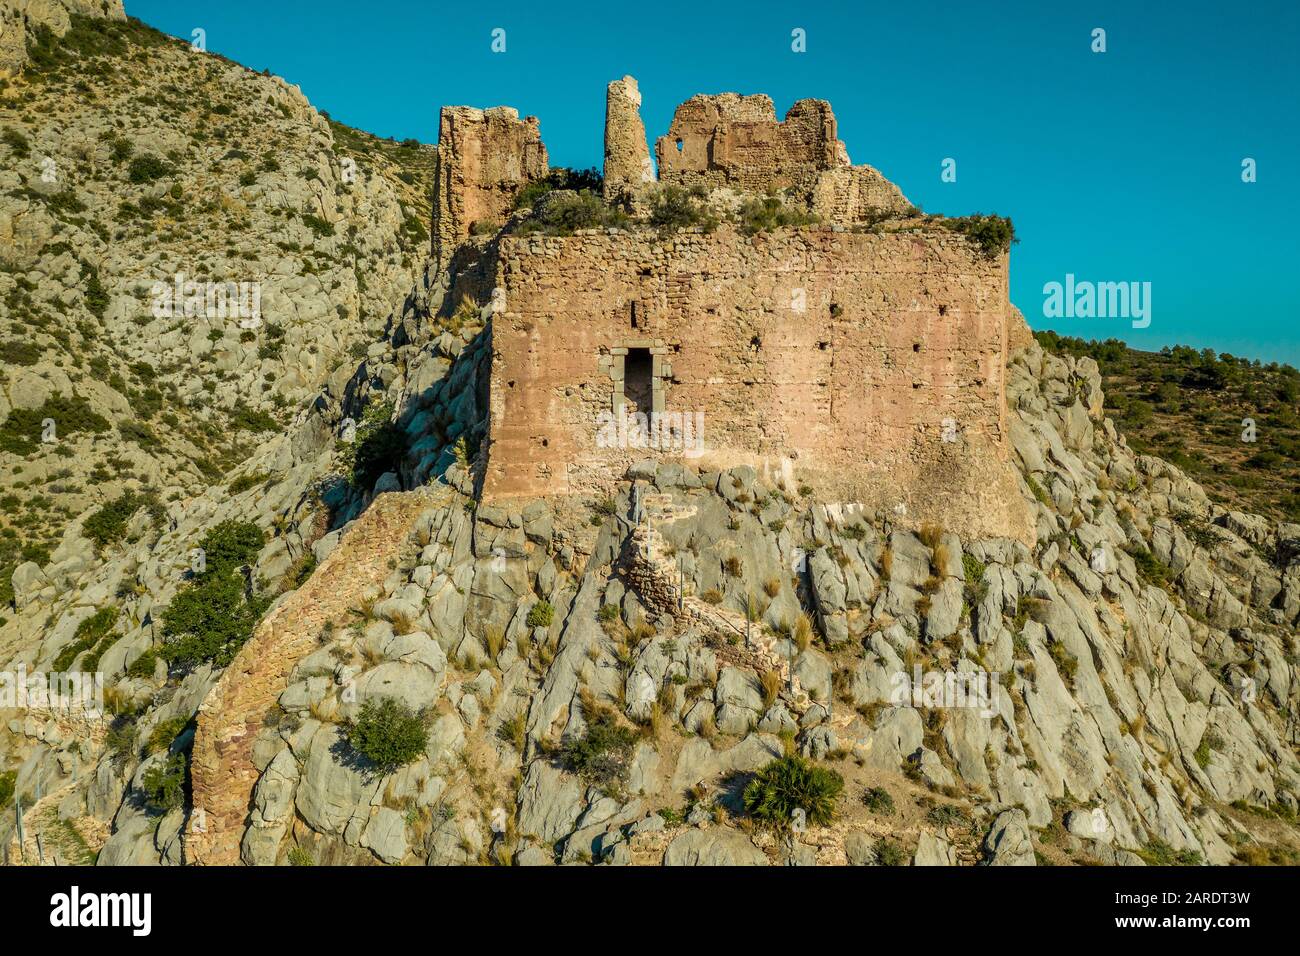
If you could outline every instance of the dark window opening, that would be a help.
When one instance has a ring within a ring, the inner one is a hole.
[[[921,349],[921,343],[913,343],[913,351],[918,353]]]
[[[679,138],[675,141],[675,145],[678,152],[682,152],[684,145],[683,140]]]
[[[652,410],[653,378],[652,374],[653,366],[651,354],[648,348],[630,348],[625,358],[624,367],[624,394],[628,406],[627,410],[629,414],[639,412],[649,415]]]
[[[946,316],[948,311],[948,306],[941,304],[938,309],[939,315],[942,316]]]

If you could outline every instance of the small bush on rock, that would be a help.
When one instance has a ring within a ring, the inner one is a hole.
[[[561,762],[570,770],[580,775],[587,781],[602,787],[608,787],[622,781],[626,774],[637,735],[634,730],[619,723],[617,715],[608,708],[583,708],[588,722],[587,731],[583,737],[565,744],[560,751]]]
[[[427,730],[422,716],[400,701],[393,698],[383,698],[379,700],[368,700],[362,705],[359,715],[348,727],[347,736],[349,745],[383,772],[390,773],[415,760],[424,752],[427,742]]]
[[[529,610],[526,620],[527,626],[531,628],[538,627],[550,627],[553,620],[554,608],[547,600],[540,600]]]
[[[745,808],[756,819],[782,829],[791,825],[796,810],[802,810],[808,823],[819,825],[828,825],[834,816],[836,802],[843,790],[844,780],[837,772],[818,766],[799,756],[788,756],[768,763],[745,788],[743,796]]]
[[[184,801],[184,790],[186,779],[187,762],[185,754],[177,753],[149,768],[145,773],[141,782],[141,789],[145,804],[150,810],[165,813],[182,805]]]

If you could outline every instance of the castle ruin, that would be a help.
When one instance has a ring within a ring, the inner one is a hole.
[[[800,99],[779,121],[769,96],[695,96],[678,107],[667,134],[658,138],[652,165],[636,81],[626,76],[607,87],[603,200],[635,212],[662,190],[674,187],[732,208],[746,197],[778,196],[814,224],[746,233],[727,220],[712,229],[592,228],[554,236],[516,228],[519,191],[550,174],[537,120],[508,109],[443,108],[433,234],[435,257],[445,266],[468,248],[475,272],[468,294],[493,297],[489,424],[480,459],[483,499],[575,494],[604,495],[633,462],[646,458],[690,460],[704,469],[747,463],[850,506],[885,511],[905,525],[933,521],[964,534],[1029,538],[1031,531],[1008,455],[1003,377],[1010,339],[1022,324],[1008,300],[1008,254],[991,255],[964,236],[916,212],[899,189],[868,165],[851,165],[828,102]]]

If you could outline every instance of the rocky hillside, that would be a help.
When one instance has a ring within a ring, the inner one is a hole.
[[[0,574],[6,604],[13,570],[25,561],[47,567],[65,524],[95,505],[117,506],[94,539],[101,547],[121,538],[120,513],[147,502],[156,514],[230,478],[260,443],[278,432],[325,387],[337,397],[416,282],[425,260],[432,151],[413,143],[398,146],[328,121],[287,83],[192,49],[136,23],[73,17],[66,36],[40,32],[27,71],[0,86],[0,343],[4,372],[0,384]],[[29,571],[24,587],[42,585]]]
[[[1092,357],[1098,362],[1106,393],[1106,409],[1134,449],[1172,461],[1205,486],[1207,493],[1227,507],[1248,510],[1289,521],[1300,521],[1300,370],[1283,363],[1260,361],[1180,346],[1154,353],[1131,349],[1118,340],[1090,341],[1043,332],[1037,334],[1045,349],[1063,354]]]
[[[40,350],[7,380],[8,421],[43,420],[54,394],[20,406],[13,382],[68,376],[63,398],[106,424],[5,453],[20,502],[49,481],[39,462],[66,445],[65,468],[105,469],[64,505],[72,516],[46,558],[19,564],[0,642],[0,671],[102,671],[107,682],[105,719],[0,708],[0,846],[9,862],[36,861],[39,834],[49,862],[357,864],[975,864],[1295,863],[1300,856],[1296,658],[1300,603],[1300,526],[1223,507],[1174,464],[1135,452],[1107,416],[1102,376],[1093,359],[1020,348],[1009,365],[1008,415],[1021,493],[1035,512],[1036,544],[976,539],[815,497],[807,487],[742,466],[719,472],[649,461],[633,466],[610,499],[521,502],[514,510],[477,503],[493,312],[476,304],[474,263],[455,276],[433,272],[414,243],[422,151],[332,127],[283,84],[174,45],[131,24],[97,28],[48,52],[133,67],[24,76],[2,91],[15,105],[46,84],[109,84],[66,135],[87,150],[74,183],[41,191],[37,172],[5,186],[1,289],[27,310],[9,338]],[[263,267],[265,326],[249,330],[137,320],[142,263],[219,277]],[[129,454],[132,419],[153,387],[178,421],[154,425],[153,483],[95,456]],[[63,143],[34,111],[5,113],[33,158]],[[158,112],[151,123],[103,121],[124,98]],[[131,183],[137,156],[156,156],[172,178]],[[217,146],[218,120],[248,113],[250,125]],[[274,124],[276,170],[249,141]],[[206,138],[185,145],[171,133],[182,113]],[[239,438],[240,414],[269,418],[266,432]],[[13,801],[24,806],[23,843],[14,829]],[[356,182],[341,180],[345,157],[358,164]],[[279,353],[259,355],[278,326]],[[172,70],[140,69],[166,56]]]

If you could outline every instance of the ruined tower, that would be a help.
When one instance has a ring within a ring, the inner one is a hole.
[[[626,201],[634,196],[645,186],[655,181],[655,175],[648,148],[645,128],[640,116],[641,97],[635,78],[626,76],[609,84],[607,90],[606,116],[604,150],[604,198],[610,203]]]
[[[454,105],[441,110],[432,230],[435,259],[444,266],[452,250],[476,230],[495,231],[507,221],[519,191],[531,182],[545,178],[549,172],[548,159],[536,116],[520,120],[517,109],[497,107],[484,110]]]
[[[495,304],[482,491],[484,499],[557,495],[605,495],[633,462],[646,457],[691,460],[703,469],[778,465],[833,499],[887,510],[909,522],[934,521],[963,534],[1024,537],[1030,530],[1008,457],[1004,386],[1011,312],[1007,253],[991,254],[936,217],[921,217],[899,189],[868,165],[851,165],[828,102],[800,100],[779,121],[768,96],[696,96],[679,106],[667,134],[657,139],[658,179],[651,164],[635,80],[627,76],[608,85],[604,192],[606,203],[631,206],[633,219],[617,228],[509,229],[478,237],[470,223],[504,225],[520,188],[547,173],[536,120],[519,121],[513,111],[443,110],[436,237],[447,247],[474,242],[478,284],[486,268]],[[637,216],[670,184],[718,210],[719,225],[663,232]],[[802,226],[747,228],[735,217],[754,196],[803,210]],[[680,444],[646,444],[644,423],[663,423]]]

